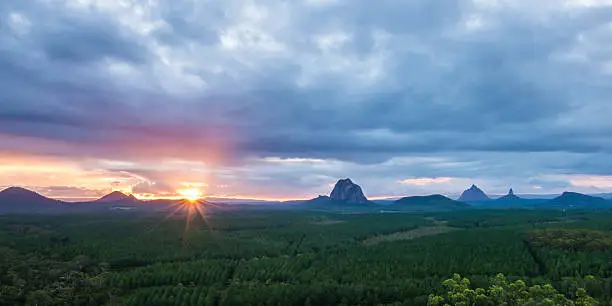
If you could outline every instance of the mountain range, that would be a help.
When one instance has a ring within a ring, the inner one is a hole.
[[[19,187],[10,187],[0,191],[0,213],[35,213],[46,214],[69,213],[81,213],[96,212],[114,210],[121,208],[131,208],[136,209],[139,205],[141,209],[154,208],[146,206],[144,201],[140,201],[132,195],[128,195],[115,191],[96,200],[85,202],[67,202],[49,198],[27,189]]]
[[[236,200],[225,201],[221,198],[217,198],[210,202],[217,203],[213,209],[296,209],[338,211],[439,211],[466,209],[472,207],[546,207],[563,208],[612,208],[612,200],[601,197],[588,195],[572,192],[566,192],[552,199],[544,200],[525,199],[516,195],[513,189],[509,190],[508,194],[492,200],[486,193],[475,185],[464,191],[458,201],[442,195],[412,196],[381,202],[368,200],[361,187],[348,178],[337,181],[329,195],[322,195],[310,200],[283,202],[270,202],[255,200],[243,203]],[[70,203],[49,198],[27,189],[19,187],[10,187],[0,191],[0,213],[62,213],[120,211],[132,210],[145,211],[167,210],[180,200],[158,200],[142,201],[130,194],[114,191],[98,199],[87,202]]]

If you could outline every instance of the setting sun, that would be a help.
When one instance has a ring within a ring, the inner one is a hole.
[[[180,190],[178,191],[180,195],[184,197],[187,200],[191,202],[193,202],[197,200],[202,197],[202,193],[200,190],[193,188],[192,189],[188,189]]]

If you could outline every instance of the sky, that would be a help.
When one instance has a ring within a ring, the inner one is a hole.
[[[0,187],[25,186],[49,196],[67,199],[96,197],[113,190],[129,191],[143,198],[174,196],[182,189],[199,188],[205,195],[267,199],[300,199],[328,193],[337,179],[348,177],[362,186],[368,197],[459,193],[474,183],[491,194],[504,194],[511,186],[518,193],[557,193],[567,190],[589,193],[612,192],[612,0],[382,0],[374,2],[362,0],[31,0],[0,0]]]

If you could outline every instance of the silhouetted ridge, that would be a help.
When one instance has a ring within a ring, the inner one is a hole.
[[[23,210],[24,209],[31,209],[35,211],[48,207],[56,207],[56,204],[63,203],[60,201],[48,198],[33,191],[19,187],[10,187],[0,191],[0,205],[10,210],[15,209]]]
[[[314,204],[325,204],[336,203],[338,202],[334,200],[328,196],[323,195],[319,195],[319,196],[308,201],[309,203]]]
[[[333,200],[350,204],[364,204],[369,203],[363,192],[360,186],[354,183],[348,178],[346,179],[342,179],[337,182],[332,191],[329,198]]]
[[[487,201],[491,199],[479,188],[475,185],[472,185],[471,187],[463,192],[459,199],[459,201]]]
[[[56,201],[41,195],[33,191],[20,187],[9,187],[0,192],[0,198],[22,199],[25,200],[47,200]]]
[[[564,192],[562,195],[549,201],[549,204],[567,206],[581,206],[586,207],[607,206],[612,204],[612,203],[603,198],[599,197],[591,196],[579,193],[573,192]]]
[[[418,206],[424,206],[434,208],[454,208],[469,207],[469,204],[458,201],[453,200],[447,197],[442,195],[436,194],[437,195],[421,196],[417,196],[405,197],[395,201],[393,205]]]

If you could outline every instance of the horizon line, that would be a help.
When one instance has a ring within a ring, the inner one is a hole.
[[[126,195],[131,195],[140,201],[173,200],[184,200],[185,196],[144,196],[141,194],[127,192],[119,190],[114,190],[104,195],[98,196],[86,196],[82,197],[74,196],[57,197],[53,196],[48,196],[31,188],[19,186],[6,186],[0,189],[0,192],[10,188],[22,188],[48,198],[64,202],[72,203],[87,202],[93,202],[111,193],[118,191]],[[209,199],[214,198],[232,200],[254,201],[271,202],[279,202],[281,203],[293,201],[307,201],[323,195],[319,195],[312,197],[296,197],[294,198],[290,197],[282,198],[252,197],[240,195],[233,196],[215,195],[209,195],[198,198],[201,199]],[[365,197],[369,200],[390,200],[398,198],[433,195],[439,194],[452,199],[458,195],[452,195],[440,193],[431,193],[433,194],[407,195],[394,195]],[[518,195],[529,196],[547,196],[560,195],[565,192],[571,192],[567,190],[560,193],[527,193],[523,194],[519,193],[514,193]],[[592,195],[607,194],[604,192],[598,193],[583,193],[587,195]],[[486,194],[489,196],[502,196],[506,194]],[[80,199],[80,201],[71,201],[71,200]]]

